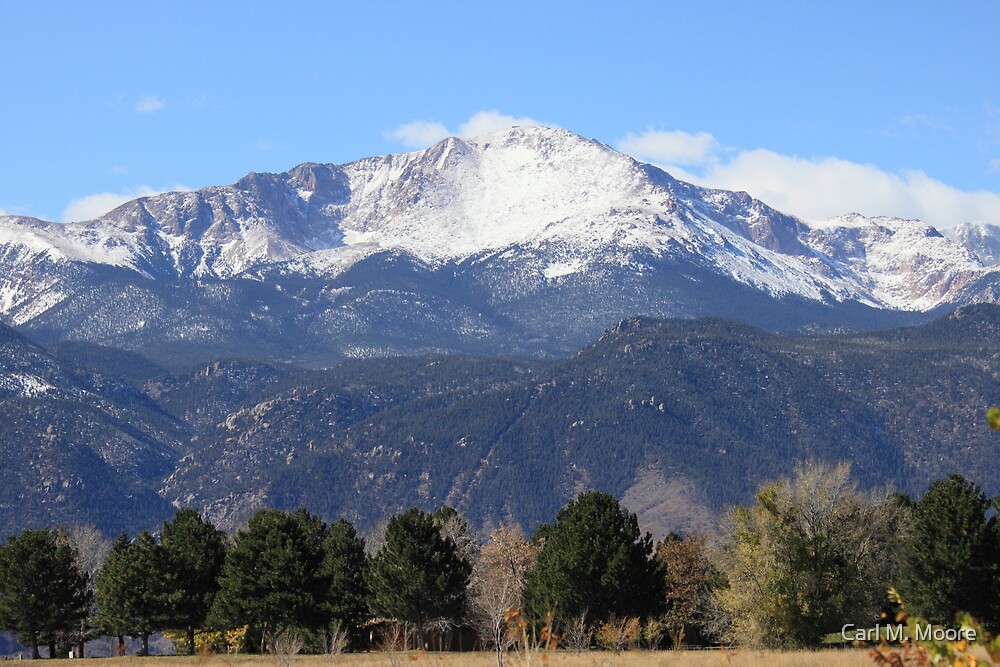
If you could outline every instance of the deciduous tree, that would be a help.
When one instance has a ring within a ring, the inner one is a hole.
[[[455,543],[458,556],[470,563],[474,561],[480,545],[466,517],[450,506],[443,506],[433,513],[433,517],[444,537],[449,538]]]
[[[663,564],[665,576],[665,610],[660,619],[675,648],[680,648],[692,629],[697,629],[701,620],[708,615],[713,601],[710,586],[713,572],[704,536],[698,535],[682,538],[672,533],[656,546],[657,559]]]
[[[525,541],[523,532],[518,525],[502,525],[491,533],[489,540],[480,550],[472,572],[470,587],[470,604],[473,620],[479,628],[482,636],[494,645],[498,667],[503,667],[509,616],[512,611],[520,609],[526,574],[534,568],[537,558],[538,545]]]
[[[851,477],[849,463],[832,466],[815,463],[798,466],[793,477],[764,485],[756,495],[757,505],[736,507],[728,517],[724,542],[718,552],[720,569],[727,577],[728,587],[718,591],[721,604],[731,617],[733,641],[768,646],[816,645],[826,633],[837,631],[846,623],[866,624],[875,618],[898,567],[899,531],[907,512],[901,503],[888,493],[872,494],[860,492]]]
[[[76,630],[73,634],[76,644],[77,657],[85,657],[85,650],[86,642],[97,637],[91,623],[93,612],[93,599],[95,592],[95,579],[110,551],[113,542],[92,524],[73,524],[66,529],[66,535],[78,555],[78,566],[87,576],[90,602],[88,613],[81,618]]]

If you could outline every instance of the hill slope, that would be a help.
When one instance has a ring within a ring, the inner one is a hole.
[[[902,490],[919,493],[931,480],[955,471],[965,472],[993,492],[1000,490],[1000,473],[995,464],[1000,444],[982,421],[985,408],[1000,395],[1000,357],[994,341],[1000,338],[1000,307],[978,305],[923,327],[851,336],[778,336],[723,320],[625,321],[570,359],[541,366],[493,365],[461,358],[396,360],[406,371],[390,382],[394,397],[383,394],[367,361],[345,370],[335,382],[314,376],[312,385],[291,386],[248,402],[199,435],[204,445],[168,481],[163,493],[206,508],[224,522],[236,522],[261,504],[292,508],[303,504],[331,517],[343,514],[364,525],[411,505],[453,504],[482,524],[513,518],[530,526],[551,519],[556,509],[581,489],[598,488],[657,507],[645,520],[668,527],[685,527],[694,516],[703,524],[724,504],[746,501],[760,482],[789,472],[796,461],[808,458],[854,461],[857,474],[868,487],[889,483]],[[360,371],[369,383],[350,382],[363,392],[346,389],[345,379]],[[441,381],[442,373],[465,378],[455,387]]]
[[[0,469],[4,472],[0,490],[0,536],[22,528],[52,525],[75,521],[92,522],[107,533],[146,527],[170,514],[169,504],[155,493],[156,482],[174,468],[178,449],[188,438],[188,427],[167,414],[136,387],[117,377],[83,369],[53,355],[7,327],[0,324]]]

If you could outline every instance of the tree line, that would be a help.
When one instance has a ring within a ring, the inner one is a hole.
[[[639,529],[637,518],[609,494],[585,492],[571,501],[528,539],[516,525],[499,525],[481,545],[465,519],[451,507],[429,512],[414,508],[395,515],[366,539],[345,519],[328,524],[303,508],[293,512],[262,508],[231,538],[191,509],[180,509],[159,530],[108,541],[88,528],[25,530],[0,546],[0,628],[15,631],[36,659],[43,645],[54,658],[99,636],[115,637],[122,653],[126,636],[140,639],[140,653],[148,653],[150,634],[171,630],[192,655],[200,643],[212,650],[279,651],[282,637],[294,632],[310,651],[329,651],[381,642],[383,646],[447,647],[449,634],[461,627],[475,627],[481,645],[494,649],[500,666],[507,650],[562,646],[583,650],[598,645],[616,650],[636,644],[734,643],[767,646],[813,646],[848,623],[864,628],[893,613],[885,591],[898,588],[910,609],[935,623],[950,624],[958,612],[970,612],[992,629],[1000,624],[1000,531],[994,513],[998,503],[959,474],[934,482],[920,499],[859,490],[847,465],[800,465],[793,476],[761,486],[753,504],[732,508],[717,536],[668,536],[657,544]]]

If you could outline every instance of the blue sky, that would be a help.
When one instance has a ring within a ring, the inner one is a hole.
[[[778,207],[812,220],[850,211],[922,217],[942,227],[973,219],[1000,224],[1000,3],[844,2],[298,2],[8,2],[0,3],[0,211],[57,220],[88,218],[129,197],[156,191],[231,183],[249,171],[284,171],[305,160],[340,163],[371,155],[417,148],[445,133],[475,133],[519,120],[556,125],[592,137],[702,184],[749,191]]]

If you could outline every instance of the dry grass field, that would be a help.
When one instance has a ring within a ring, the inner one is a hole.
[[[510,667],[790,667],[860,667],[874,665],[863,649],[840,650],[774,652],[754,650],[660,651],[655,652],[631,651],[620,653],[600,652],[537,654],[532,656],[529,664],[512,654],[504,664]],[[410,652],[391,655],[376,653],[343,654],[332,659],[326,656],[296,656],[294,667],[493,667],[496,663],[492,653],[424,653]],[[219,655],[207,657],[154,657],[94,658],[85,660],[88,667],[285,667],[288,662],[271,656]],[[65,667],[72,661],[56,661]],[[55,665],[46,660],[45,665]]]

